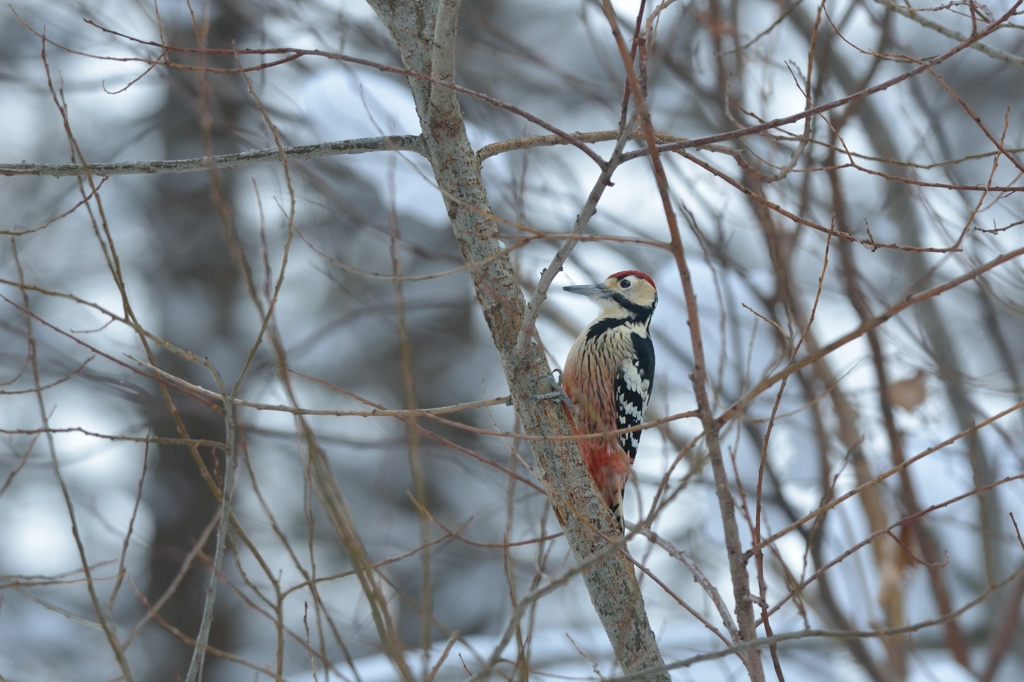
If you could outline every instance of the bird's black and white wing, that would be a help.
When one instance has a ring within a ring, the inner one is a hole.
[[[622,429],[635,427],[642,423],[653,385],[654,367],[654,349],[650,338],[633,332],[631,338],[634,352],[619,368],[615,381],[615,391],[617,422],[617,428]],[[630,459],[631,464],[635,459],[641,434],[640,430],[619,434],[619,443]]]

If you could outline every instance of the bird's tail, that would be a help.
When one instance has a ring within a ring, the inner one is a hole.
[[[624,535],[625,528],[623,508],[623,501],[625,488],[624,486],[614,493],[609,505],[611,511],[620,533]]]

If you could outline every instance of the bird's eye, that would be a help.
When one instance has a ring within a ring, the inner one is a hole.
[[[627,279],[624,279],[620,281],[620,287],[624,289],[629,288],[631,285],[631,281]]]

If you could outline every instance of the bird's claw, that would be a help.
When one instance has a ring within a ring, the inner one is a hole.
[[[538,390],[537,394],[530,396],[534,400],[562,400],[567,406],[572,407],[572,403],[568,396],[562,387],[561,382],[553,376],[555,371],[560,375],[562,374],[557,368],[551,375],[545,375],[538,377],[536,386]]]

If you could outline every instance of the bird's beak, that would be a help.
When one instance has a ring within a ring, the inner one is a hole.
[[[563,287],[564,290],[571,293],[578,294],[593,298],[607,298],[611,292],[605,284],[597,284],[595,285],[587,285],[569,286]]]

